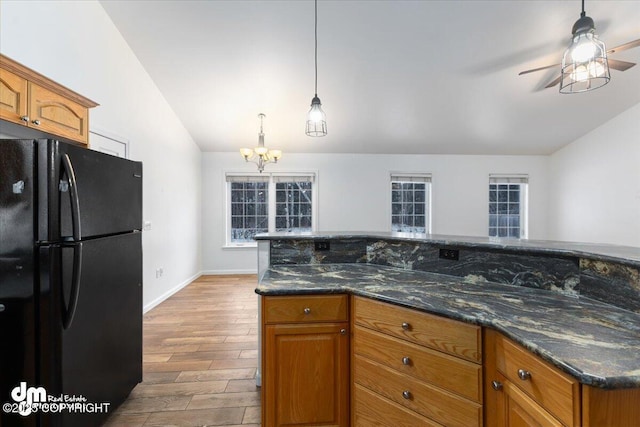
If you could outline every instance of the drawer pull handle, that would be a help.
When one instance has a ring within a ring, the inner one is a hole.
[[[346,335],[347,332],[345,328],[341,328],[343,329],[340,329],[340,334],[342,335]]]
[[[525,381],[530,379],[531,378],[531,374],[529,371],[521,369],[519,369],[518,372],[518,376],[521,380]]]
[[[403,365],[408,366],[411,364],[411,359],[408,357],[406,356],[402,358],[402,361]]]
[[[500,382],[496,380],[493,380],[491,384],[493,389],[497,391],[499,391],[503,389],[503,384]]]
[[[405,322],[403,322],[402,325],[401,324],[403,330],[407,331],[411,329],[411,325],[409,323]]]
[[[402,392],[402,395],[404,399],[408,399],[407,400],[412,398],[412,395],[410,391],[408,390],[406,390]]]
[[[303,309],[303,311],[305,315],[309,315],[311,313],[311,309],[307,307]]]

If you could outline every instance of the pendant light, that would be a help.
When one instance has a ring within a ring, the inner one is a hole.
[[[580,17],[575,23],[572,29],[572,42],[564,54],[562,62],[562,69],[560,89],[560,93],[578,93],[592,90],[603,86],[609,82],[610,75],[605,44],[601,41],[595,33],[595,27],[593,19],[587,16],[584,9],[584,0],[582,0],[582,11]]]
[[[311,103],[311,108],[308,114],[306,125],[306,135],[313,137],[321,137],[327,135],[326,116],[321,107],[321,102],[317,95],[317,77],[318,73],[317,60],[317,0],[315,0],[315,94]]]
[[[275,149],[271,150],[264,146],[263,120],[266,114],[260,113],[258,116],[260,120],[260,126],[258,146],[253,149],[249,148],[241,148],[240,153],[246,162],[251,162],[257,165],[259,172],[262,173],[266,164],[271,163],[277,163],[282,156],[282,151]]]

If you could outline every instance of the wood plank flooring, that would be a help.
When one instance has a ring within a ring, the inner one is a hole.
[[[255,275],[202,276],[149,312],[144,317],[143,380],[131,393],[128,399],[107,419],[106,427],[172,426],[229,426],[260,427],[260,394],[254,380],[257,364],[257,296],[254,292],[257,280]]]

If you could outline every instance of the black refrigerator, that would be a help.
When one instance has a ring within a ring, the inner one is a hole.
[[[99,426],[129,394],[142,377],[142,164],[56,140],[0,140],[0,404],[0,427],[17,426]],[[39,408],[30,411],[26,403],[40,403]]]

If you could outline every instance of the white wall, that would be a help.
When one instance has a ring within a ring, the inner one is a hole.
[[[268,165],[265,171],[316,171],[318,175],[318,196],[319,220],[318,227],[320,231],[390,231],[390,202],[389,179],[390,172],[419,172],[432,173],[432,233],[439,234],[486,236],[488,231],[488,174],[493,173],[529,173],[529,239],[543,239],[547,237],[547,156],[537,156],[374,155],[348,154],[286,154],[278,165]],[[238,153],[203,153],[202,175],[203,201],[203,271],[208,272],[254,272],[256,268],[256,248],[225,249],[225,195],[224,172],[239,171],[256,172],[255,165],[245,163]]]
[[[583,241],[640,247],[640,104],[637,104],[598,128],[550,156],[550,237],[555,240]]]
[[[152,222],[152,229],[143,233],[144,304],[147,309],[158,302],[175,288],[185,284],[200,273],[200,216],[201,208],[200,151],[98,2],[94,1],[0,1],[0,52],[101,104],[90,112],[90,126],[130,139],[130,159],[143,161],[144,185],[143,215],[145,220]],[[164,271],[163,277],[156,279],[155,270],[161,267]]]

